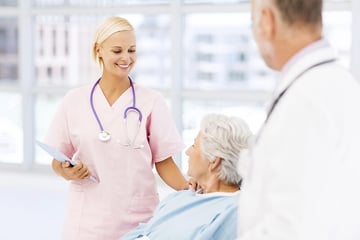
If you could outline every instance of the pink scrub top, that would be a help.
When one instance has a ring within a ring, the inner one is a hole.
[[[136,106],[141,110],[143,117],[140,127],[138,127],[138,114],[129,111],[126,125],[124,119],[124,111],[127,107],[132,106],[133,100],[131,88],[127,89],[112,106],[109,105],[99,86],[94,91],[93,100],[94,106],[104,129],[111,134],[111,139],[107,142],[100,141],[98,137],[100,130],[90,105],[91,85],[72,90],[65,96],[51,124],[45,140],[48,144],[62,151],[69,157],[74,156],[88,166],[92,175],[98,179],[100,183],[94,183],[89,180],[71,181],[69,188],[67,212],[66,214],[63,239],[70,240],[105,240],[117,239],[140,223],[148,220],[159,201],[155,177],[153,173],[153,164],[169,157],[182,150],[184,146],[163,96],[158,93],[135,84]],[[139,150],[125,145],[130,141],[135,146],[144,145]]]

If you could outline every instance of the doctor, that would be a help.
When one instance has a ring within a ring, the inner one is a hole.
[[[238,170],[244,174],[244,183],[240,200],[238,238],[242,240],[330,240],[360,240],[360,153],[359,149],[360,137],[360,86],[345,68],[339,65],[335,51],[322,36],[322,0],[294,0],[290,1],[270,0],[252,0],[252,11],[253,33],[263,59],[269,67],[280,72],[280,80],[275,90],[266,122],[257,137],[256,143],[250,154],[250,168]]]
[[[182,150],[184,146],[178,133],[165,101],[162,96],[158,93],[134,83],[129,75],[136,61],[136,42],[134,29],[127,20],[119,17],[109,17],[98,28],[93,45],[93,55],[103,71],[101,77],[90,85],[71,90],[64,98],[57,111],[46,138],[46,142],[79,162],[74,168],[65,163],[61,164],[54,159],[52,165],[55,172],[70,181],[68,204],[65,220],[63,240],[105,240],[117,239],[126,232],[135,227],[141,222],[148,220],[159,201],[155,177],[152,169],[154,164],[161,178],[170,186],[176,190],[187,189],[189,185],[175,164],[171,156]],[[89,180],[90,175],[96,176],[99,184]]]

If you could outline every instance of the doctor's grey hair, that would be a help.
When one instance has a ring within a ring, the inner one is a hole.
[[[249,142],[253,135],[245,121],[237,117],[230,117],[220,114],[207,114],[202,120],[200,127],[201,140],[199,144],[201,153],[203,158],[213,162],[217,157],[221,159],[220,167],[218,173],[218,178],[226,184],[235,185],[240,185],[242,178],[237,171],[237,167],[241,151],[248,148]]]
[[[286,0],[288,1],[280,0],[272,0],[275,6],[278,10],[283,20],[291,26],[295,24],[318,25],[322,25],[323,0]]]

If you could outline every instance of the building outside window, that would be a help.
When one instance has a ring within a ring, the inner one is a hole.
[[[42,139],[63,95],[71,88],[95,82],[101,73],[91,57],[91,46],[95,29],[102,19],[111,15],[118,15],[129,19],[136,29],[138,61],[132,74],[133,79],[140,84],[148,86],[162,92],[167,99],[186,144],[191,144],[196,133],[201,116],[209,112],[221,112],[242,117],[248,121],[253,131],[257,132],[265,117],[265,107],[275,85],[277,74],[267,68],[259,55],[251,30],[249,1],[236,0],[220,1],[198,0],[168,1],[164,0],[110,1],[54,0],[34,0],[0,1],[0,157],[0,163],[7,165],[14,165],[20,168],[48,167],[51,159],[34,144],[34,139]],[[351,30],[352,14],[349,1],[327,1],[324,17],[325,28],[324,33],[338,49],[342,62],[346,67],[350,67],[350,54],[353,42]],[[183,154],[179,154],[177,161],[186,170],[187,162]]]

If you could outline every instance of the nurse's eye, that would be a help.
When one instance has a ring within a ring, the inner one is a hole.
[[[136,49],[131,49],[127,52],[131,53],[135,53],[136,51]]]
[[[118,54],[122,52],[121,50],[113,50],[113,53]]]

